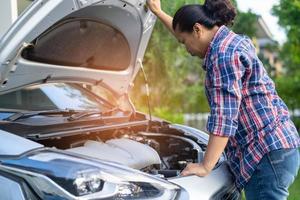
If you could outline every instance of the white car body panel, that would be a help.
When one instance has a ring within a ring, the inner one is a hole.
[[[211,198],[211,194],[213,194],[220,190],[226,186],[226,183],[231,182],[232,177],[227,173],[223,172],[228,170],[228,169],[226,165],[221,165],[210,173],[210,174],[205,177],[199,177],[194,175],[182,177],[172,178],[168,179],[169,181],[178,185],[184,188],[188,193],[189,194],[193,194],[189,196],[189,200],[208,200]]]
[[[10,200],[26,200],[23,194],[22,189],[18,183],[14,181],[4,177],[0,176],[0,184],[1,186],[0,191],[1,195],[1,199]],[[15,195],[12,195],[13,194]]]
[[[19,136],[13,134],[2,130],[0,130],[0,139],[1,137],[0,144],[0,155],[7,156],[16,156],[24,153],[31,150],[44,147],[43,146],[43,145],[37,143]]]
[[[0,94],[4,93],[27,86],[47,81],[48,82],[66,81],[96,84],[100,82],[107,86],[120,96],[126,93],[140,68],[141,62],[155,22],[155,16],[144,8],[145,1],[131,0],[118,1],[114,0],[87,0],[83,1],[79,0],[41,0],[33,2],[31,6],[22,14],[3,37],[0,42],[0,85],[1,83]],[[57,22],[66,17],[81,17],[104,21],[122,32],[129,43],[131,58],[130,64],[127,69],[120,71],[98,70],[89,68],[57,65],[43,63],[26,60],[21,56],[22,47],[24,48],[36,38]]]
[[[68,149],[68,151],[77,153],[83,155],[92,157],[103,160],[115,162],[128,166],[135,169],[141,169],[154,164],[160,164],[161,162],[160,158],[157,152],[152,148],[141,143],[132,140],[126,139],[113,139],[105,142],[97,141],[90,141],[85,142],[84,146]]]

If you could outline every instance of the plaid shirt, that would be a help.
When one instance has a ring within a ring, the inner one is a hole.
[[[274,84],[267,74],[265,69],[256,54],[255,49],[250,39],[236,34],[229,30],[226,26],[222,26],[215,35],[207,51],[205,58],[203,67],[206,72],[205,88],[211,111],[208,118],[207,127],[208,132],[215,135],[229,137],[229,141],[225,149],[231,169],[236,178],[236,185],[241,190],[250,178],[264,154],[273,150],[283,148],[296,148],[300,146],[300,140],[296,129],[289,116],[288,108],[276,92]]]

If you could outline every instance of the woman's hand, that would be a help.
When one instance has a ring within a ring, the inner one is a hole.
[[[155,14],[172,34],[175,35],[173,30],[172,25],[173,18],[162,10],[161,7],[161,0],[147,0],[147,4],[149,9]]]
[[[162,11],[161,8],[161,1],[159,0],[147,0],[147,4],[150,10],[156,15],[157,15]]]
[[[181,175],[183,176],[192,175],[196,175],[202,177],[206,176],[212,171],[209,169],[205,168],[205,167],[202,163],[198,164],[200,163],[189,163],[186,167],[182,172]]]

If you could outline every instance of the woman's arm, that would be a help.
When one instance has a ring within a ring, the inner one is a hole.
[[[209,73],[210,89],[211,96],[210,97],[211,112],[207,122],[207,130],[210,134],[208,146],[202,164],[195,164],[187,166],[187,172],[185,169],[182,175],[195,174],[201,176],[207,175],[213,168],[218,160],[226,145],[229,137],[234,137],[238,127],[238,117],[242,96],[241,91],[242,83],[242,79],[244,72],[244,67],[240,60],[240,55],[237,51],[233,54],[220,51],[214,61],[212,68],[215,70],[206,71]]]
[[[210,134],[207,149],[205,154],[204,159],[200,164],[196,163],[192,163],[188,164],[186,168],[182,171],[181,175],[185,176],[194,174],[198,176],[205,176],[209,174],[212,170],[216,164],[225,148],[228,141],[228,137],[223,137]]]
[[[147,4],[149,8],[162,22],[169,31],[174,35],[174,31],[172,27],[172,23],[173,19],[170,15],[166,14],[161,8],[161,1],[159,0],[147,0]]]
[[[212,170],[216,164],[220,157],[226,146],[228,141],[228,137],[223,137],[210,134],[207,149],[204,157],[203,164],[208,170]]]

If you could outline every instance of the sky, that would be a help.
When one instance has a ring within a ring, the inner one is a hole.
[[[286,39],[286,35],[284,31],[278,24],[278,18],[270,13],[273,6],[279,4],[279,0],[262,0],[264,1],[258,0],[237,0],[238,6],[238,8],[242,11],[247,11],[250,9],[255,13],[261,15],[268,26],[275,40],[282,44]]]

